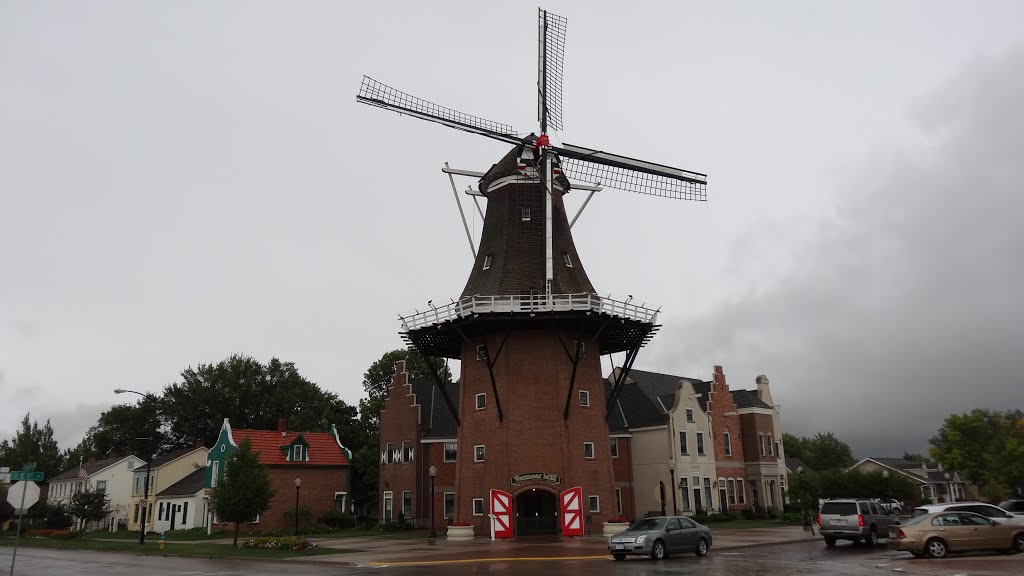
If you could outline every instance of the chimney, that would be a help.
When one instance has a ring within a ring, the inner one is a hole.
[[[287,431],[287,420],[284,418],[280,418],[278,421],[277,431],[283,433]]]
[[[755,378],[756,386],[756,394],[758,398],[763,401],[768,402],[771,398],[769,390],[769,379],[764,375],[760,375]],[[768,400],[765,400],[767,396]]]
[[[91,456],[85,461],[90,462],[94,462],[96,461],[96,457],[95,456]]]

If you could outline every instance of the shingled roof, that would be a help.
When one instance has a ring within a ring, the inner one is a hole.
[[[231,434],[235,442],[240,444],[244,440],[249,439],[253,450],[259,452],[260,464],[286,466],[346,466],[350,464],[332,434],[325,432],[305,432],[234,429]],[[308,461],[291,462],[286,459],[284,448],[292,444],[300,435],[308,446]]]
[[[661,397],[667,409],[671,409],[674,398],[664,399],[665,396],[674,396],[676,387],[684,380],[690,383],[698,395],[698,401],[700,408],[706,412],[710,388],[710,383],[700,379],[631,369],[628,376],[653,400],[657,397]]]
[[[201,448],[197,447],[190,447],[181,449],[175,450],[167,454],[153,458],[151,465],[156,469],[157,469],[164,465],[184,456]],[[150,464],[146,464],[135,469],[138,471],[143,471],[149,468]]]
[[[184,496],[189,496],[194,495],[205,487],[205,467],[200,467],[180,480],[159,493],[157,497]]]
[[[620,417],[624,416],[624,427],[630,429],[667,425],[667,415],[661,408],[657,401],[646,395],[635,382],[626,382],[622,387],[616,400],[617,406],[621,412]],[[610,394],[611,382],[606,378],[606,394]],[[608,425],[611,429],[611,421]]]
[[[431,380],[422,380],[410,379],[413,393],[416,394],[416,401],[421,407],[420,422],[424,429],[423,439],[455,439],[458,434],[458,427],[455,420],[436,385]],[[459,407],[459,396],[460,382],[455,382],[445,386],[457,412]]]
[[[89,476],[98,472],[132,456],[126,456],[83,462],[81,465]],[[79,466],[76,466],[50,479],[49,482],[72,479],[78,478],[79,472]]]
[[[758,408],[773,409],[773,407],[764,402],[757,397],[756,391],[750,390],[731,390],[733,400],[736,405],[737,409],[752,408]]]

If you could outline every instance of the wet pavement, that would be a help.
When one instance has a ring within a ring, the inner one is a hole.
[[[844,545],[828,550],[819,539],[793,543],[713,549],[709,556],[681,555],[662,561],[634,557],[620,563],[586,546],[572,547],[526,543],[493,550],[487,541],[465,544],[479,548],[479,554],[453,559],[450,554],[435,554],[420,561],[386,564],[357,564],[338,562],[343,556],[281,561],[265,561],[144,556],[134,554],[23,548],[18,552],[17,576],[264,576],[285,574],[295,576],[388,574],[418,576],[447,576],[501,572],[537,576],[613,575],[622,576],[648,576],[683,573],[698,576],[761,576],[806,575],[853,576],[901,574],[925,576],[1019,576],[1024,574],[1024,555],[1011,556],[996,554],[975,555],[944,560],[913,559],[907,553],[888,550],[885,546]],[[438,548],[421,541],[388,541],[388,545],[408,551]],[[0,549],[0,566],[6,574],[10,561],[10,548]]]

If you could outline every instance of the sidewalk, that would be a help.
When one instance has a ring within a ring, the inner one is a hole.
[[[333,547],[363,550],[361,552],[293,559],[288,562],[315,562],[354,565],[372,565],[414,563],[471,562],[513,558],[566,559],[584,559],[609,558],[607,538],[596,536],[564,539],[552,536],[505,539],[492,541],[485,538],[478,538],[471,541],[449,541],[439,538],[434,546],[425,539],[399,541],[370,538],[319,539],[317,543],[322,547]],[[820,539],[798,525],[773,528],[739,529],[712,528],[713,541],[712,552],[755,546],[789,543]]]

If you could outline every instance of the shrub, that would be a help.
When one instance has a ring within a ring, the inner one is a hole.
[[[803,524],[804,517],[801,513],[797,512],[786,512],[782,514],[781,521],[786,524],[791,525],[799,525]]]
[[[73,525],[73,520],[66,506],[59,503],[46,505],[44,511],[45,519],[44,524],[47,529],[61,530],[69,528]]]
[[[334,510],[331,510],[324,514],[322,520],[324,524],[334,529],[344,529],[353,528],[355,525],[355,519],[351,514]]]
[[[243,546],[244,548],[282,550],[301,551],[317,549],[318,545],[314,542],[302,536],[272,536],[268,537],[253,538],[246,541]]]

